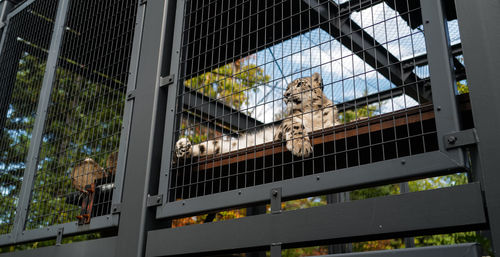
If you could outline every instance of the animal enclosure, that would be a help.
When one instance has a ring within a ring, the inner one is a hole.
[[[489,0],[479,3],[463,0],[236,0],[84,0],[0,0],[0,196],[0,249],[22,249],[5,256],[86,256],[267,256],[285,256],[294,248],[317,246],[320,254],[339,254],[353,251],[353,244],[376,240],[402,240],[400,246],[408,249],[350,253],[354,256],[394,254],[404,256],[478,256],[489,253],[488,246],[476,242],[490,241],[492,253],[500,247],[497,204],[500,178],[494,171],[494,148],[500,144],[491,125],[498,121],[494,73],[489,67],[497,67],[500,57],[494,47],[500,40],[493,30],[500,8]],[[474,232],[473,244],[453,244],[449,246],[415,247],[416,238],[460,232]],[[307,208],[286,209],[288,202],[306,198]],[[391,193],[359,195],[376,187],[392,189]],[[437,181],[438,186],[411,188],[418,181]],[[56,245],[26,250],[39,243]],[[229,212],[235,219],[218,218]],[[463,178],[460,182],[447,180],[452,176]],[[193,224],[182,226],[182,220],[191,220]]]

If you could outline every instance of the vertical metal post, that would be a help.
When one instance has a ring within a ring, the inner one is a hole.
[[[447,25],[442,0],[420,0],[428,60],[431,81],[432,97],[434,105],[435,116],[438,139],[439,149],[446,152],[449,156],[460,164],[464,164],[462,149],[444,150],[444,135],[448,133],[460,131],[458,111],[456,100],[455,89],[456,82],[454,72],[454,67],[451,52],[449,37],[447,31]]]
[[[333,204],[338,203],[349,202],[350,200],[350,192],[341,192],[343,193],[339,193],[327,195],[327,204]],[[328,252],[329,254],[348,253],[352,252],[352,243],[347,243],[345,244],[337,244],[329,245],[328,248]]]
[[[177,102],[176,99],[178,93],[179,83],[180,83],[179,78],[182,74],[177,74],[174,78],[174,83],[169,85],[166,91],[167,103],[166,107],[165,120],[170,122],[165,122],[162,154],[161,167],[161,172],[159,181],[159,194],[164,194],[163,200],[168,202],[169,173],[171,162],[171,154],[173,142],[173,134],[175,130],[175,126],[176,114],[175,116]],[[182,34],[183,28],[184,6],[184,1],[179,1],[176,8],[172,46],[169,67],[169,75],[173,75],[179,72]],[[161,207],[157,208],[157,217],[161,212],[162,205]]]
[[[31,191],[37,169],[39,152],[41,147],[43,131],[48,107],[50,99],[51,91],[56,74],[56,69],[59,52],[62,42],[63,36],[69,4],[69,0],[60,0],[59,2],[50,46],[41,90],[38,102],[36,116],[26,162],[26,167],[24,173],[19,199],[19,203],[16,210],[16,214],[13,231],[13,235],[19,238],[24,229],[26,219],[31,197]]]
[[[415,237],[406,237],[408,238],[404,238],[404,243],[406,248],[411,248],[415,247],[414,238]],[[405,193],[409,193],[410,191],[408,182],[404,182],[399,184],[401,194]]]
[[[134,101],[125,101],[121,135],[120,136],[119,149],[115,179],[115,187],[113,195],[112,204],[117,205],[121,203],[123,188],[123,183],[125,175],[125,171],[126,161],[129,139],[130,128],[132,116],[132,112]],[[128,80],[127,83],[127,90],[126,95],[127,97],[135,91],[140,53],[144,15],[145,10],[144,5],[139,4],[136,16],[136,21],[134,29],[134,36],[132,46]]]
[[[154,0],[150,1],[138,1],[139,7],[138,13],[143,22],[136,80],[131,82],[136,84],[133,101],[128,147],[124,170],[126,174],[124,178],[119,227],[116,249],[116,256],[144,256],[146,237],[146,233],[151,227],[155,221],[155,213],[152,208],[147,209],[147,197],[155,188],[158,184],[157,176],[160,161],[161,141],[157,135],[163,133],[162,114],[161,107],[164,103],[159,85],[163,58],[163,47],[165,39],[165,33],[172,33],[167,28],[167,16],[171,14],[178,1],[173,0],[165,1]]]
[[[494,254],[497,257],[500,250],[500,186],[500,174],[498,167],[500,140],[498,125],[500,121],[500,90],[498,86],[498,67],[500,67],[500,31],[498,27],[500,20],[500,2],[496,0],[471,1],[465,0],[455,0],[464,58],[466,69],[472,109],[475,127],[479,138],[477,148],[473,150],[472,156],[477,156],[472,167],[480,170],[473,170],[481,182],[486,204]]]

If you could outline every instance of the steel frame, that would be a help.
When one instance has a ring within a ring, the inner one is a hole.
[[[219,222],[187,226],[171,229],[161,229],[148,232],[148,242],[146,256],[170,256],[186,254],[206,254],[221,251],[259,250],[274,244],[279,244],[286,247],[299,247],[311,244],[315,245],[333,242],[338,243],[353,240],[373,240],[413,235],[424,232],[436,232],[445,233],[462,229],[467,226],[472,229],[486,227],[486,221],[479,184],[473,183],[467,185],[354,201],[292,211],[273,213]]]
[[[71,0],[59,0],[59,4],[49,51],[40,97],[38,101],[37,112],[33,134],[26,161],[27,165],[25,171],[17,208],[13,231],[10,234],[0,235],[0,245],[19,243],[54,238],[58,235],[58,231],[61,231],[64,236],[104,229],[117,226],[119,219],[119,211],[115,211],[107,215],[92,218],[90,223],[82,226],[75,222],[54,225],[43,228],[30,230],[25,230],[25,221],[31,197],[31,190],[33,185],[33,181],[36,171],[41,143],[43,130],[52,88],[55,77],[55,73],[60,49],[65,31],[66,18]],[[114,183],[114,193],[111,202],[112,206],[118,206],[121,202],[125,160],[128,144],[131,115],[131,104],[128,100],[125,104],[123,119],[123,125],[120,139],[117,166],[117,170]],[[135,86],[135,79],[137,71],[138,48],[141,38],[137,34],[134,38],[134,43],[129,75],[129,81],[127,87],[127,94],[132,91]],[[23,10],[32,4],[35,0],[28,0],[8,13],[6,24],[0,45],[0,51],[7,33],[9,20]],[[137,28],[143,24],[138,19],[136,23]]]
[[[500,124],[500,105],[498,101],[500,95],[500,91],[497,86],[498,76],[497,68],[500,64],[500,53],[498,49],[500,38],[496,25],[500,19],[500,2],[493,0],[487,0],[476,3],[464,0],[455,0],[460,31],[463,48],[465,65],[467,69],[468,80],[470,91],[471,104],[476,132],[480,140],[471,150],[472,160],[472,169],[475,180],[480,181],[484,192],[494,254],[497,256],[500,251],[500,190],[498,186],[500,182],[500,174],[498,170],[498,147],[500,143],[497,126],[492,124]]]
[[[215,194],[167,203],[169,189],[168,180],[170,163],[173,141],[173,121],[166,125],[164,135],[162,164],[159,190],[159,194],[163,195],[164,204],[157,208],[157,218],[168,218],[251,204],[257,204],[269,201],[269,191],[273,188],[282,188],[285,199],[323,192],[338,192],[356,188],[384,183],[399,182],[418,177],[449,173],[464,168],[465,164],[461,149],[446,149],[444,142],[444,135],[460,131],[457,107],[454,89],[455,79],[450,43],[447,37],[446,22],[441,1],[434,1],[421,1],[422,16],[425,21],[424,27],[430,67],[430,78],[432,82],[432,95],[435,111],[439,145],[439,151],[422,154],[355,167],[348,168],[334,172],[308,176]],[[176,89],[179,81],[175,81],[169,88],[167,113],[166,120],[174,120],[175,101]],[[173,56],[171,62],[171,74],[181,71],[175,68],[178,61],[177,56]],[[313,8],[319,8],[318,13],[329,10],[322,7],[318,3],[314,4],[307,2]],[[181,36],[176,30],[174,49],[180,44]],[[182,25],[182,15],[176,17],[176,27]],[[402,166],[407,173],[397,172],[393,174],[387,171],[400,170]],[[432,164],[424,169],[421,162]],[[178,6],[178,13],[183,13],[183,6]],[[387,52],[383,55],[379,54],[372,55],[386,58]],[[388,63],[392,62],[385,59],[377,62]]]
[[[460,169],[467,169],[461,148],[446,149],[445,135],[461,131],[453,88],[455,77],[441,0],[421,0],[436,119],[439,138],[439,151],[422,154],[300,178],[166,204],[173,130],[173,121],[179,80],[162,90],[159,78],[178,73],[180,42],[184,1],[140,0],[138,9],[127,94],[131,96],[126,103],[120,147],[116,187],[112,202],[117,209],[117,213],[94,218],[91,224],[83,227],[70,223],[24,232],[24,223],[16,219],[15,233],[0,235],[0,245],[53,238],[62,227],[65,235],[79,233],[119,225],[118,236],[25,251],[8,253],[2,256],[162,256],[168,255],[274,249],[272,256],[278,256],[280,248],[322,243],[341,243],[355,240],[415,235],[424,232],[448,232],[469,229],[490,229],[494,251],[500,249],[500,190],[497,186],[500,182],[500,175],[495,171],[499,138],[491,124],[500,124],[500,116],[489,113],[500,113],[500,105],[496,100],[500,91],[495,90],[496,76],[495,68],[500,65],[500,56],[496,49],[500,42],[500,35],[493,33],[500,18],[500,5],[494,0],[479,1],[455,0],[459,22],[475,126],[480,141],[472,149],[474,180],[479,182],[456,187],[349,202],[338,203],[322,207],[286,212],[258,215],[235,220],[169,229],[167,218],[243,205],[270,202],[272,198],[271,190],[279,188],[283,200],[311,194],[342,191],[423,177],[453,173]],[[388,252],[400,256],[480,256],[478,246],[474,244],[398,250]],[[43,111],[43,104],[50,96],[50,70],[46,72],[38,110]],[[0,44],[0,54],[8,26],[8,20],[35,0],[28,0],[9,14]],[[23,181],[21,212],[29,201],[30,180]],[[163,195],[163,203],[155,209],[147,207],[148,195]],[[335,254],[341,257],[385,256],[388,251],[365,253]],[[60,40],[52,40],[49,58],[55,64],[56,50]],[[28,161],[36,156],[36,144],[32,141]],[[43,128],[43,119],[37,117],[36,132]],[[367,224],[358,221],[369,221],[368,214],[375,216],[373,223]],[[357,0],[360,8],[370,1]],[[59,28],[64,11],[58,12]],[[188,245],[182,242],[187,237],[192,242]],[[333,224],[332,219],[345,221]],[[61,37],[55,31],[53,38]]]

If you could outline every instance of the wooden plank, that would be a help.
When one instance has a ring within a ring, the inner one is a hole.
[[[340,125],[332,128],[327,128],[322,131],[317,131],[311,134],[313,145],[316,145],[352,137],[375,132],[390,128],[416,123],[428,120],[434,119],[434,112],[432,106],[429,105],[424,107],[421,106],[375,117],[371,117],[367,119],[355,121],[344,125]],[[212,168],[231,164],[241,162],[246,160],[259,158],[288,151],[284,142],[273,142],[220,155],[201,158],[197,161],[197,166],[198,170],[204,170]]]

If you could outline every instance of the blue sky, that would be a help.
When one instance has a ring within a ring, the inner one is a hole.
[[[287,84],[297,78],[308,76],[315,72],[321,72],[325,86],[324,93],[337,104],[364,96],[366,92],[372,94],[396,87],[392,83],[344,46],[325,31],[318,28],[258,52],[248,57],[245,62],[257,65],[264,70],[264,74],[271,76],[271,82],[259,86],[256,92],[248,91],[249,104],[242,107],[253,117],[265,123],[274,122],[274,115],[280,112],[284,106],[282,99],[282,94]],[[363,28],[392,54],[400,60],[404,60],[426,53],[424,36],[422,27],[412,30],[396,12],[383,2],[370,8],[351,14],[351,19]],[[384,113],[411,107],[417,104],[411,97],[405,95],[377,104],[378,113]],[[448,22],[450,37],[452,44],[460,42],[457,21]],[[429,76],[427,67],[423,66],[413,71],[422,78]]]

